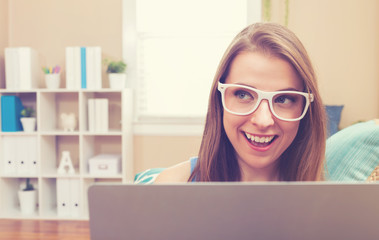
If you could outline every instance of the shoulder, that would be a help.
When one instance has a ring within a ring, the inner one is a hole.
[[[180,183],[187,182],[189,177],[190,177],[191,171],[191,165],[190,161],[187,161],[183,162],[168,168],[161,172],[158,176],[154,182],[155,183]]]

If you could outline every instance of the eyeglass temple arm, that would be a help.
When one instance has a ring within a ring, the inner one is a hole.
[[[314,101],[314,95],[311,93],[309,93],[309,97],[311,103],[312,102]]]

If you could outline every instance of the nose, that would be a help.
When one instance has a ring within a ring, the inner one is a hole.
[[[257,109],[252,113],[250,119],[251,123],[255,125],[260,128],[266,128],[273,125],[274,123],[274,117],[271,112],[268,101],[266,100],[262,100]]]

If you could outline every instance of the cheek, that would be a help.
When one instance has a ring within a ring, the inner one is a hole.
[[[286,137],[287,141],[289,142],[288,145],[290,145],[293,141],[297,134],[297,132],[299,128],[299,121],[295,122],[286,122],[281,124],[281,127],[283,132]]]
[[[243,117],[234,115],[224,111],[223,118],[223,123],[226,134],[230,141],[232,142],[237,138],[238,132],[239,127],[243,125],[244,123],[244,119]]]

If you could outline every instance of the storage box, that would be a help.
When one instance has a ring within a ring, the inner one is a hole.
[[[92,175],[105,175],[103,176],[115,175],[121,173],[121,155],[113,154],[101,154],[93,157],[89,159],[89,173]]]

